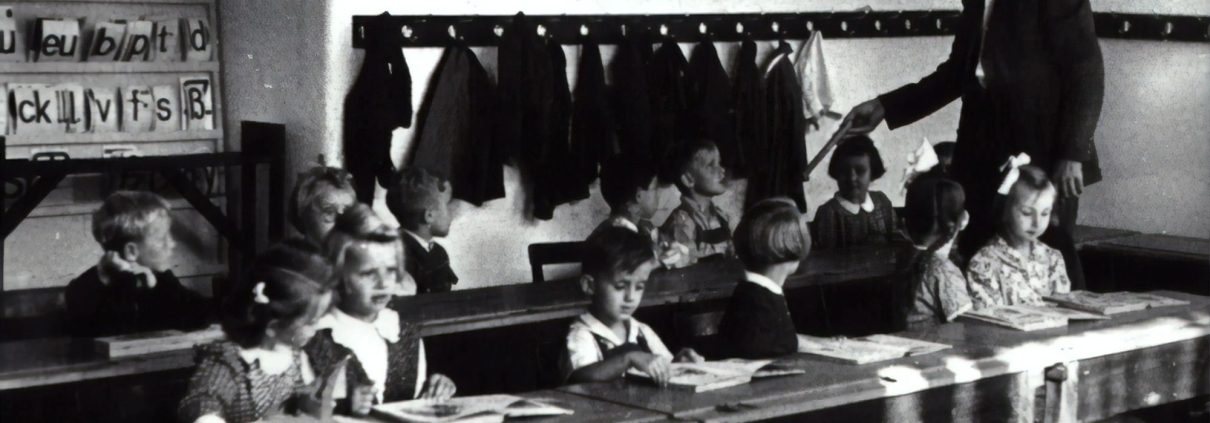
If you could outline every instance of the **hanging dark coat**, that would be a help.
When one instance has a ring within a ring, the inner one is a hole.
[[[359,201],[368,203],[373,200],[375,178],[385,187],[394,179],[395,169],[390,156],[392,132],[397,127],[409,128],[412,123],[411,84],[410,72],[401,49],[401,34],[397,27],[389,23],[389,14],[384,13],[366,24],[367,36],[364,59],[361,71],[345,99],[343,129],[343,141],[345,168],[354,176],[354,185]]]
[[[784,196],[793,199],[800,211],[805,213],[807,207],[802,184],[804,180],[803,174],[808,162],[805,145],[806,120],[803,114],[801,86],[789,57],[790,46],[782,41],[765,78],[765,87],[767,110],[766,123],[768,130],[765,144],[756,150],[760,157],[759,168],[749,180],[745,202],[750,205],[760,200],[778,196]]]
[[[743,158],[738,149],[736,138],[735,106],[732,83],[722,65],[714,44],[708,40],[704,40],[695,47],[688,65],[686,76],[689,88],[690,126],[693,136],[711,140],[719,147],[721,164],[727,169],[729,175],[742,175]]]
[[[598,44],[590,37],[585,37],[581,49],[581,57],[577,73],[577,85],[575,89],[571,126],[570,153],[571,172],[569,177],[575,179],[568,192],[570,200],[579,200],[589,197],[589,185],[597,178],[599,165],[609,158],[618,153],[617,137],[610,108],[603,66]]]
[[[651,145],[653,158],[663,171],[661,176],[665,183],[673,183],[677,175],[670,165],[673,155],[684,138],[692,135],[690,110],[688,101],[689,87],[685,75],[688,68],[688,63],[677,43],[670,40],[664,42],[654,53],[648,65],[648,86],[650,91],[652,132]]]
[[[736,160],[734,169],[729,169],[733,178],[747,177],[753,173],[755,168],[763,165],[754,149],[757,143],[763,143],[766,137],[765,106],[763,80],[763,75],[756,62],[757,47],[754,41],[749,38],[742,42],[736,58],[734,91],[735,133],[734,138],[736,145]],[[724,159],[724,164],[728,162]]]
[[[618,46],[610,68],[613,78],[612,88],[613,98],[613,115],[616,121],[620,154],[625,156],[643,160],[652,160],[651,138],[652,134],[651,119],[652,111],[648,88],[646,66],[646,57],[650,55],[650,45],[643,36],[631,35],[624,39]]]
[[[454,45],[447,48],[435,73],[425,102],[418,119],[418,136],[413,144],[410,165],[423,168],[450,181],[453,197],[480,206],[483,202],[504,197],[502,161],[503,154],[494,135],[495,92],[486,72],[473,52],[464,45]]]
[[[499,49],[499,109],[498,131],[502,145],[518,166],[528,195],[530,210],[535,218],[546,220],[553,216],[553,209],[568,197],[564,172],[566,168],[568,156],[567,149],[570,112],[570,95],[566,78],[566,59],[557,43],[549,43],[536,34],[536,27],[520,12],[502,36]]]

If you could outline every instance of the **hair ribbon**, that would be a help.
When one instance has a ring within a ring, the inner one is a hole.
[[[907,159],[907,166],[904,171],[903,191],[906,192],[908,185],[917,177],[922,174],[929,172],[932,168],[940,163],[939,159],[932,145],[926,137],[922,141],[921,145],[914,151],[908,154]]]
[[[253,295],[254,293],[253,302],[260,304],[269,304],[269,299],[264,293],[265,286],[265,282],[259,281],[253,288]]]
[[[1020,174],[1019,167],[1030,164],[1031,158],[1027,153],[1023,152],[1014,156],[1010,156],[1007,162],[1001,166],[1001,171],[1006,173],[1002,183],[997,190],[997,194],[1007,195],[1013,186],[1019,178]]]

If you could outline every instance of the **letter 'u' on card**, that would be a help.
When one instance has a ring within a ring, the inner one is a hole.
[[[75,19],[38,19],[37,23],[38,27],[37,36],[36,60],[46,62],[78,62],[82,56],[80,21]]]
[[[119,22],[100,22],[96,24],[88,56],[88,60],[94,62],[110,62],[119,61],[121,57],[123,44],[126,37],[127,25]]]
[[[154,118],[151,106],[154,100],[151,90],[148,86],[130,86],[122,88],[121,104],[122,116],[122,128],[124,132],[149,132],[152,128]]]
[[[19,29],[13,6],[0,5],[0,62],[21,62],[25,61],[26,50],[25,45],[25,37]]]
[[[182,126],[181,111],[179,97],[179,89],[170,85],[160,85],[152,87],[152,91],[154,99],[153,112],[155,118],[153,126],[153,132],[174,132],[182,130]]]
[[[186,130],[214,130],[214,113],[211,86],[211,80],[207,77],[182,77],[180,81],[181,100]]]
[[[55,91],[48,84],[10,84],[12,96],[10,107],[13,113],[13,133],[23,135],[58,134],[64,133],[59,120]]]
[[[153,21],[139,20],[129,22],[127,26],[125,43],[122,49],[121,61],[145,62],[151,60],[153,49],[153,36],[155,25]]]
[[[88,113],[87,126],[87,132],[101,133],[118,132],[120,128],[119,123],[121,119],[119,115],[120,106],[115,89],[110,87],[89,87],[85,92]]]
[[[187,61],[207,61],[211,60],[213,37],[210,26],[207,19],[203,18],[187,18],[185,27],[184,42],[186,53],[185,57]]]

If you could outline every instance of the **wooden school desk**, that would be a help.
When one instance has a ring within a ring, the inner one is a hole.
[[[626,406],[604,401],[594,400],[555,390],[544,390],[520,394],[516,394],[521,397],[547,401],[555,405],[574,410],[574,415],[539,418],[526,418],[520,421],[528,423],[643,423],[649,422],[666,421],[665,417],[661,414],[633,407]],[[341,416],[335,420],[339,423],[375,423],[388,421],[372,417],[354,418]]]
[[[1099,282],[1096,286],[1089,286],[1091,290],[1105,291],[1167,289],[1202,295],[1210,295],[1210,239],[1157,234],[1136,234],[1130,236],[1114,238],[1084,246],[1081,251],[1087,280]]]
[[[531,283],[500,286],[410,297],[401,301],[405,308],[418,310],[423,326],[422,333],[427,336],[526,324],[573,317],[583,312],[588,303],[578,284],[565,280],[536,284]],[[0,391],[193,367],[193,351],[189,350],[110,360],[91,351],[91,341],[58,338],[5,342],[0,342]],[[736,261],[701,264],[656,275],[642,302],[642,307],[726,298],[743,272]],[[874,279],[893,273],[893,247],[880,247],[814,254],[799,273],[787,280],[787,289],[823,284],[831,284]]]
[[[863,365],[836,364],[797,354],[780,361],[807,371],[805,375],[754,381],[747,385],[696,394],[625,382],[573,385],[560,389],[583,396],[651,410],[674,418],[704,421],[751,421],[792,416],[851,421],[965,421],[994,416],[995,420],[1033,421],[1034,391],[1048,387],[1065,391],[1049,399],[1062,398],[1044,410],[1057,415],[1054,421],[1094,420],[1134,409],[1210,394],[1210,298],[1167,292],[1163,294],[1192,301],[1189,306],[1160,308],[1118,315],[1114,319],[1033,332],[1022,332],[976,323],[952,323],[927,331],[903,335],[952,344],[953,349],[932,354]],[[1065,381],[1045,383],[1046,370],[1058,363],[1066,364]]]

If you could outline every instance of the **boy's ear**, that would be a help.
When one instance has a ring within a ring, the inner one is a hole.
[[[684,172],[680,174],[679,179],[681,184],[686,187],[693,188],[695,181],[693,175],[689,172]]]
[[[136,262],[141,252],[137,243],[131,242],[126,242],[119,253],[120,257],[124,260],[132,263]]]
[[[425,209],[424,218],[424,224],[431,224],[436,221],[436,213],[433,207],[429,207]]]
[[[594,283],[595,281],[592,275],[585,274],[580,277],[579,281],[582,291],[587,295],[593,295],[595,290]]]
[[[965,211],[964,210],[960,218],[959,228],[959,232],[960,231],[966,228],[969,222],[969,213]]]

